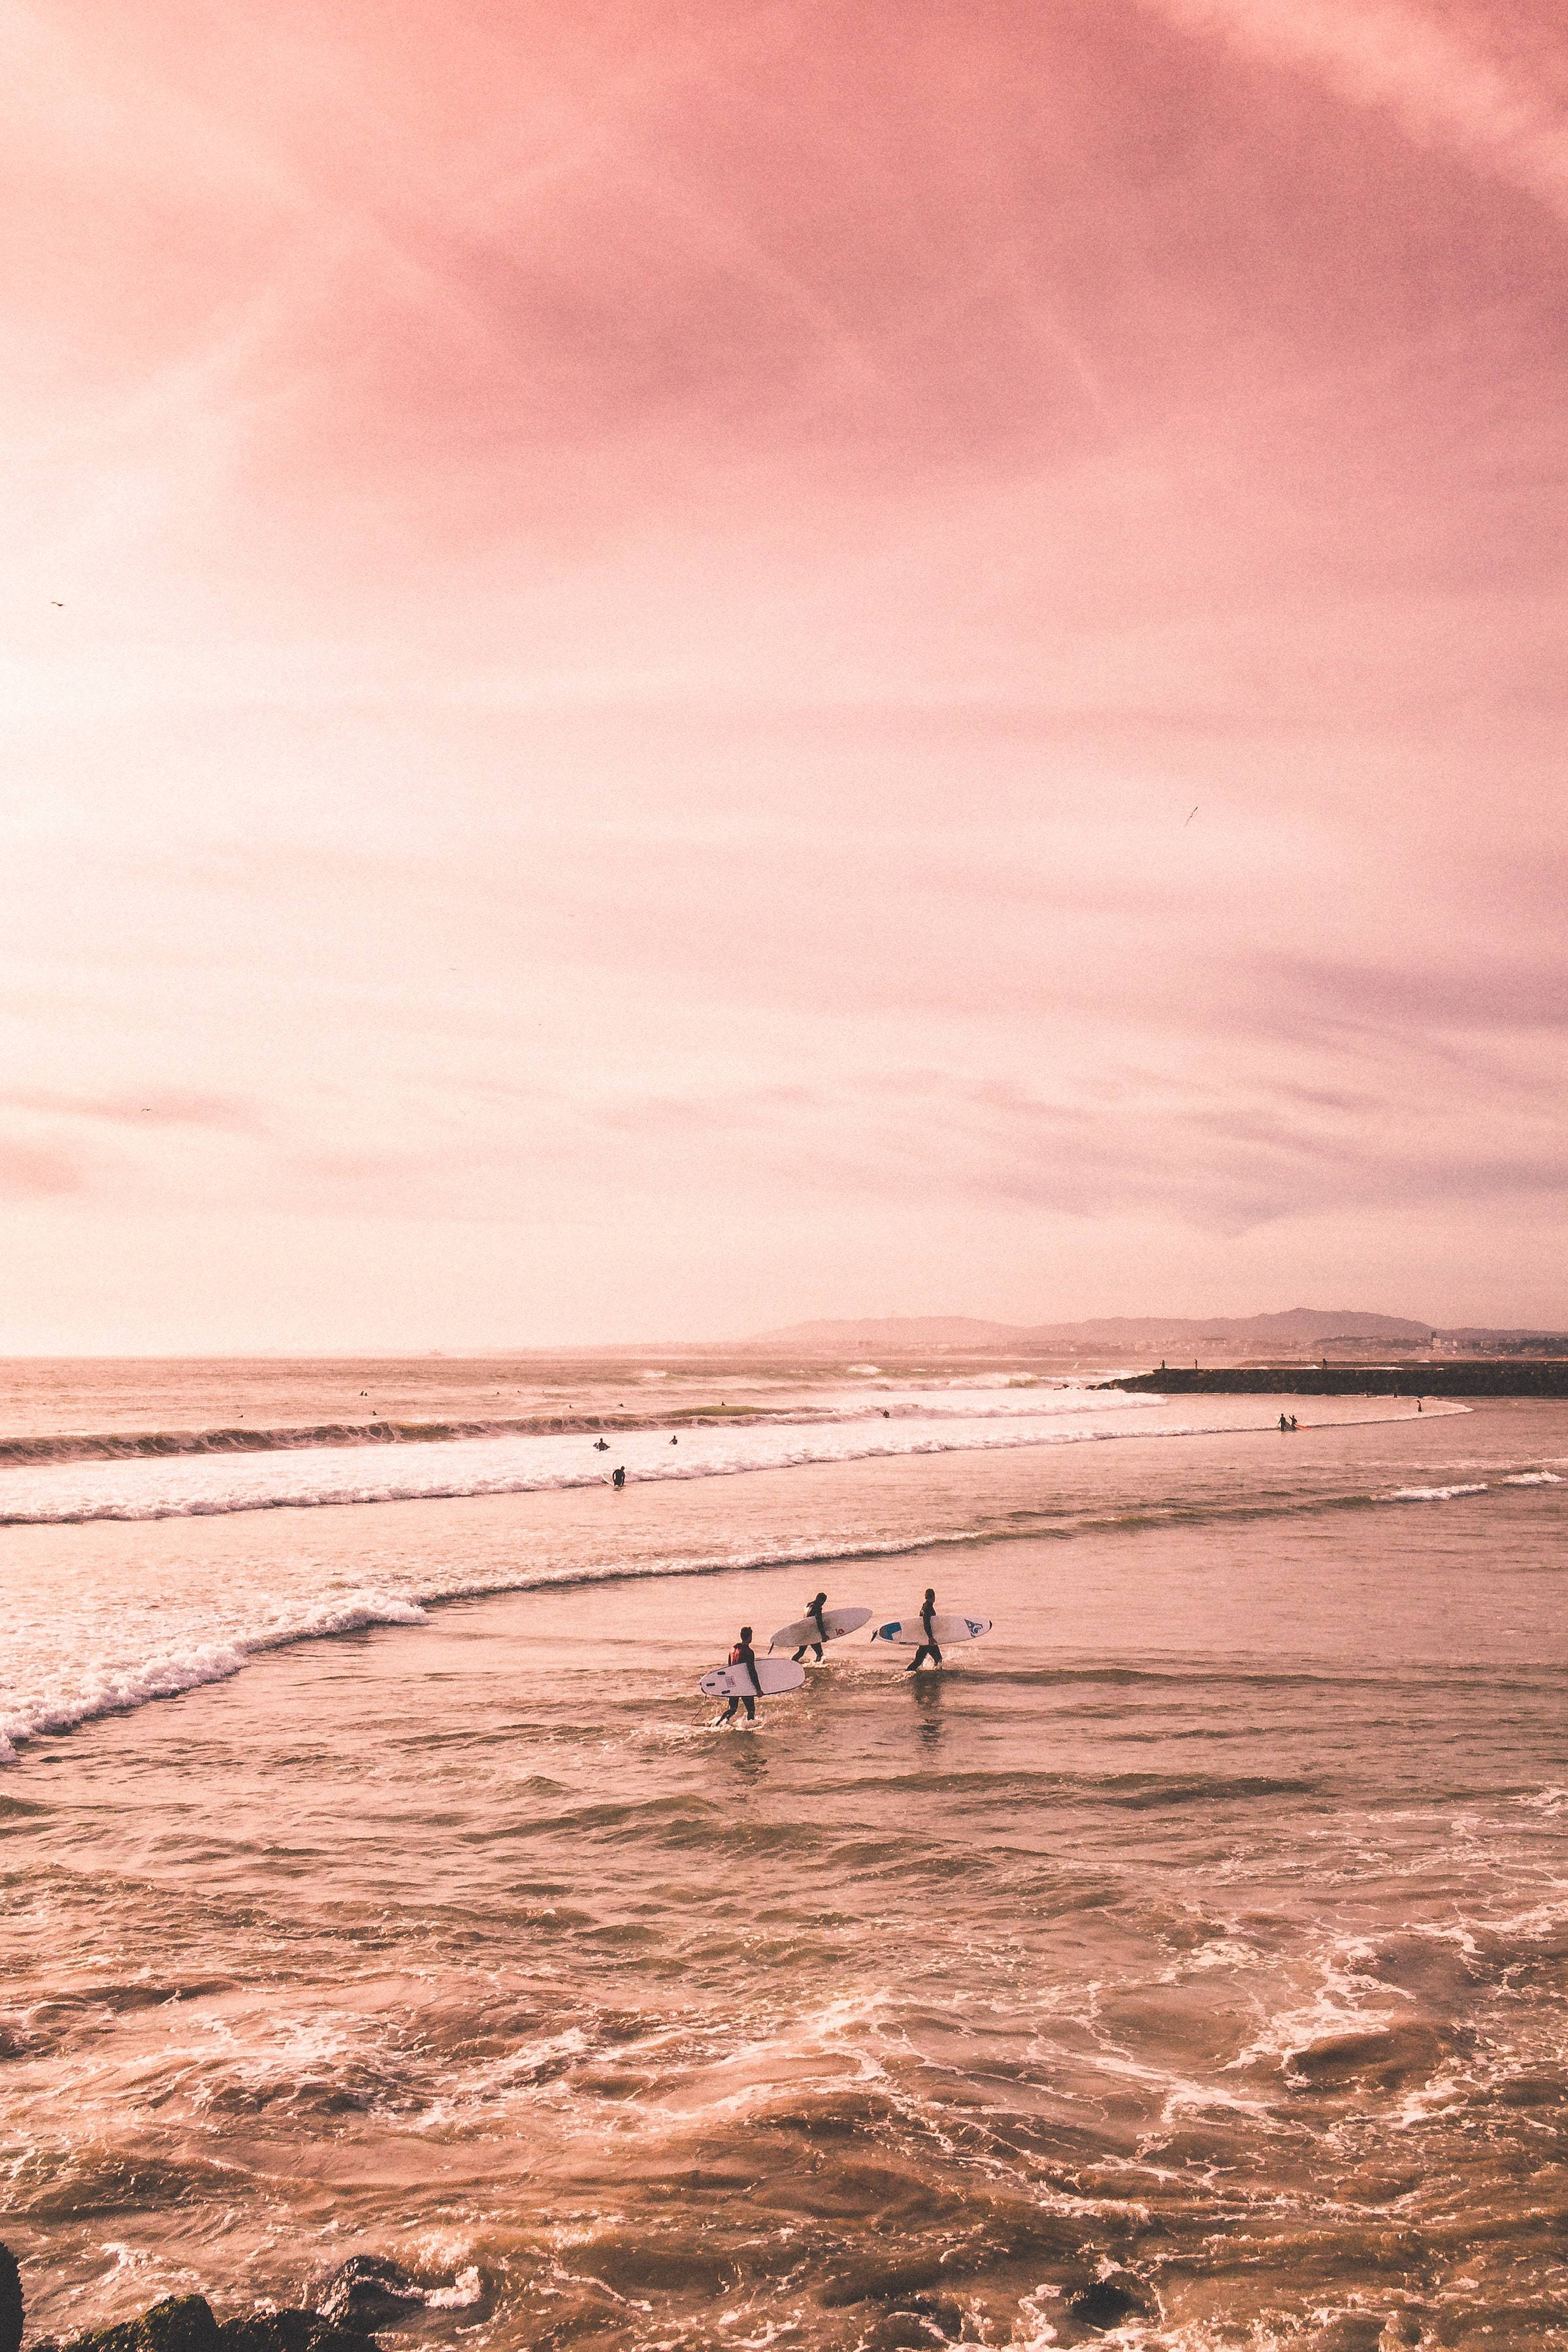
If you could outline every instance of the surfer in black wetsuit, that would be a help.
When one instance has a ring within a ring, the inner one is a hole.
[[[798,1664],[804,1659],[807,1647],[812,1649],[816,1662],[821,1663],[824,1655],[823,1644],[828,1637],[824,1621],[826,1593],[819,1591],[813,1601],[807,1604],[805,1613],[807,1618],[815,1622],[819,1638],[814,1641],[808,1639],[794,1653],[794,1662]]]
[[[755,1722],[755,1696],[761,1694],[762,1687],[752,1644],[752,1627],[746,1625],[742,1627],[739,1640],[730,1654],[729,1664],[733,1666],[743,1666],[749,1673],[754,1690],[733,1695],[718,1720],[722,1723],[731,1721],[743,1705],[748,1721]]]
[[[942,1654],[934,1635],[933,1619],[935,1612],[935,1589],[927,1588],[920,1614],[921,1622],[925,1638],[906,1671],[915,1672],[928,1656],[939,1669],[942,1664]]]
[[[618,1466],[612,1472],[612,1485],[616,1489],[624,1488],[626,1482],[626,1471],[624,1466]]]

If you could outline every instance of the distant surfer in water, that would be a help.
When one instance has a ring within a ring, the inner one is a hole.
[[[612,1486],[616,1489],[624,1488],[626,1482],[626,1471],[624,1466],[618,1466],[612,1472]]]
[[[731,1721],[743,1705],[748,1721],[755,1722],[755,1698],[762,1689],[752,1643],[752,1629],[747,1624],[741,1628],[739,1640],[730,1653],[729,1664],[745,1666],[753,1685],[753,1692],[732,1695],[718,1720],[721,1723]]]
[[[925,1638],[906,1671],[913,1673],[928,1656],[939,1669],[942,1664],[942,1654],[934,1635],[935,1594],[933,1588],[927,1588],[920,1614],[921,1622]]]
[[[807,1606],[804,1614],[816,1624],[819,1639],[804,1643],[794,1654],[794,1663],[800,1664],[808,1647],[812,1649],[816,1662],[821,1663],[824,1655],[823,1644],[828,1637],[824,1621],[826,1593],[820,1591]]]

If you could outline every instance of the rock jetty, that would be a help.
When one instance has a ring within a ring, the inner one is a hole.
[[[1568,1360],[1486,1360],[1479,1361],[1448,1360],[1384,1366],[1359,1365],[1210,1368],[1168,1368],[1095,1383],[1099,1388],[1171,1394],[1272,1394],[1345,1396],[1568,1398]]]

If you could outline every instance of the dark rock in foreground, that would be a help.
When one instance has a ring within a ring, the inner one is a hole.
[[[217,2324],[217,2339],[222,2352],[367,2352],[365,2335],[333,2325],[315,2311],[300,2308],[288,2308],[270,2314],[257,2313]]]
[[[387,2258],[358,2254],[347,2260],[331,2278],[318,2308],[286,2308],[219,2321],[203,2295],[164,2297],[133,2319],[84,2333],[64,2344],[47,2338],[33,2352],[374,2352],[372,2331],[394,2324],[426,2307],[426,2292],[404,2267]],[[0,2243],[0,2352],[20,2352],[25,2320],[19,2265],[10,2251]]]
[[[60,2352],[367,2352],[366,2334],[340,2327],[313,2310],[295,2309],[253,2314],[220,2323],[202,2295],[164,2298],[134,2319],[72,2338]]]
[[[16,2259],[7,2247],[0,2245],[0,2352],[18,2352],[23,2333],[24,2311],[19,2269]]]
[[[1150,2305],[1134,2282],[1122,2275],[1096,2281],[1071,2297],[1067,2307],[1073,2318],[1089,2326],[1102,2331],[1116,2327],[1133,2315],[1149,2316]]]
[[[345,2262],[333,2275],[317,2307],[321,2319],[363,2335],[406,2317],[425,2305],[424,2290],[403,2266],[385,2257],[356,2255]]]

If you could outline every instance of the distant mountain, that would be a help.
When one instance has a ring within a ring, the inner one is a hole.
[[[949,1352],[1183,1359],[1223,1349],[1233,1360],[1315,1353],[1335,1343],[1367,1342],[1394,1349],[1427,1347],[1435,1339],[1458,1353],[1556,1356],[1568,1352],[1568,1336],[1535,1328],[1443,1329],[1427,1322],[1352,1309],[1295,1309],[1245,1318],[1116,1317],[1029,1326],[964,1317],[818,1319],[758,1334],[741,1345],[849,1359]]]
[[[1310,1347],[1334,1340],[1367,1339],[1427,1345],[1435,1331],[1433,1324],[1357,1310],[1296,1310],[1243,1318],[1216,1317],[1208,1318],[1110,1318],[1075,1323],[1030,1327],[1026,1337],[1031,1345],[1058,1348],[1155,1346],[1165,1348],[1219,1343],[1252,1350]]]
[[[1221,1346],[1251,1353],[1316,1347],[1331,1341],[1359,1339],[1426,1346],[1434,1333],[1432,1324],[1356,1310],[1297,1310],[1238,1318],[1105,1318],[1068,1323],[1026,1326],[961,1317],[822,1319],[761,1333],[745,1344],[781,1347],[805,1353],[862,1354],[999,1349],[1016,1352],[1136,1352]]]

